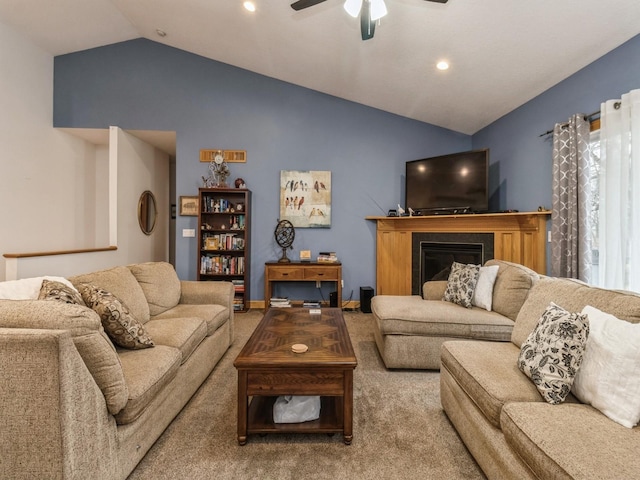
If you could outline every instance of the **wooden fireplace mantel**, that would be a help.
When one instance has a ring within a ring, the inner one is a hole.
[[[402,217],[388,217],[370,216],[365,219],[377,222],[376,273],[377,295],[410,295],[412,275],[412,232],[479,233],[494,233],[494,258],[522,264],[541,274],[546,274],[546,223],[551,214],[550,210],[540,212],[526,212]]]

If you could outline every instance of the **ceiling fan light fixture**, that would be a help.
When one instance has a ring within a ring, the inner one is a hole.
[[[369,0],[371,4],[370,7],[370,13],[371,21],[376,21],[383,17],[388,13],[384,0]]]
[[[344,8],[347,13],[354,18],[357,18],[359,14],[362,7],[363,0],[346,0],[344,4]]]

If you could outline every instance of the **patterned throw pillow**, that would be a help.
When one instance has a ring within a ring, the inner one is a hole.
[[[76,304],[84,306],[85,304],[78,291],[60,282],[44,279],[39,293],[38,300],[57,301],[72,304]]]
[[[444,301],[448,301],[468,308],[472,308],[472,301],[479,274],[480,265],[465,265],[457,262],[453,262],[446,289],[443,298]]]
[[[576,313],[570,313],[552,302],[542,315],[537,326],[529,335],[522,345],[518,361],[518,368],[531,379],[544,399],[550,404],[558,404],[564,401],[570,391],[577,372],[582,362],[585,347],[589,333],[589,323],[587,315]]]
[[[154,343],[146,331],[142,323],[137,320],[130,312],[125,304],[112,294],[91,284],[80,284],[79,289],[85,304],[93,309],[100,317],[105,331],[114,343],[124,348],[133,349],[139,349],[153,347]]]

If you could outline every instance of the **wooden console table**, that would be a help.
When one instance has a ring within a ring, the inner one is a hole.
[[[272,282],[291,281],[301,282],[318,281],[332,281],[336,283],[337,297],[337,303],[340,308],[342,304],[342,267],[341,263],[295,262],[286,263],[270,262],[266,262],[265,267],[264,285],[265,291],[264,295],[265,305],[265,310],[269,308],[270,299],[272,298]]]
[[[550,211],[537,212],[446,215],[402,217],[366,217],[367,220],[377,221],[376,272],[377,295],[410,295],[412,290],[412,233],[418,232],[475,233],[492,233],[494,237],[494,258],[522,264],[541,274],[546,274],[546,221],[552,215]]]

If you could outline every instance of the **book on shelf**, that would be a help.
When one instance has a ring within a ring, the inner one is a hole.
[[[282,308],[291,307],[290,300],[286,297],[272,297],[270,300],[270,305],[271,307]]]
[[[234,287],[235,294],[244,293],[245,289],[244,280],[242,279],[232,279],[231,281]]]
[[[244,257],[239,257],[227,255],[214,255],[209,254],[201,256],[200,273],[205,274],[234,275],[240,275],[244,274],[245,268],[245,261]]]
[[[317,259],[317,262],[322,263],[336,263],[338,262],[338,258],[336,252],[319,252]]]

